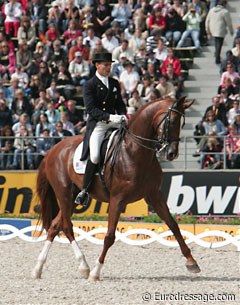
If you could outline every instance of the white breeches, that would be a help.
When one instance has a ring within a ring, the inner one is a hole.
[[[92,163],[97,164],[99,163],[100,155],[100,150],[101,144],[104,138],[104,136],[107,130],[111,128],[116,128],[120,127],[120,126],[119,122],[118,124],[111,122],[108,123],[108,124],[104,122],[97,122],[97,123],[91,135],[89,143],[90,155],[90,159]]]

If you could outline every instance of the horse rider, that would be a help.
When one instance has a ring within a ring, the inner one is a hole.
[[[109,76],[111,71],[112,58],[112,54],[107,52],[103,53],[96,53],[92,61],[96,68],[96,72],[94,76],[85,83],[83,91],[83,98],[86,111],[88,115],[86,133],[84,139],[81,160],[86,160],[89,156],[84,177],[82,191],[77,196],[75,200],[75,204],[83,204],[88,197],[88,190],[96,172],[97,172],[100,155],[100,148],[105,134],[108,129],[119,127],[123,119],[127,121],[126,114],[126,107],[122,99],[120,86],[117,80]]]

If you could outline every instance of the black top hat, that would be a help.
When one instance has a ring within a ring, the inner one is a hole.
[[[96,53],[92,61],[93,63],[102,62],[115,62],[112,59],[112,53],[103,52],[101,53]]]

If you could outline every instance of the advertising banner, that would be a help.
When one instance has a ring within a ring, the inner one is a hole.
[[[229,215],[236,215],[240,213],[240,191],[239,182],[240,174],[236,172],[222,172],[217,170],[210,172],[203,171],[191,172],[165,172],[164,175],[162,190],[172,214],[180,214],[190,212],[194,215],[216,215],[220,216]],[[26,173],[0,173],[0,213],[7,211],[14,214],[33,212],[34,207],[38,202],[35,189],[37,173]],[[108,204],[92,199],[86,207],[78,206],[75,210],[75,214],[80,216],[96,213],[103,216],[108,214]],[[142,216],[148,214],[148,207],[143,199],[128,205],[122,215],[127,216]]]

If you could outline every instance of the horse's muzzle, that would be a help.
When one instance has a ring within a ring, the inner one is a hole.
[[[171,143],[168,147],[166,155],[166,157],[168,161],[173,161],[178,155],[178,144],[176,143]]]

